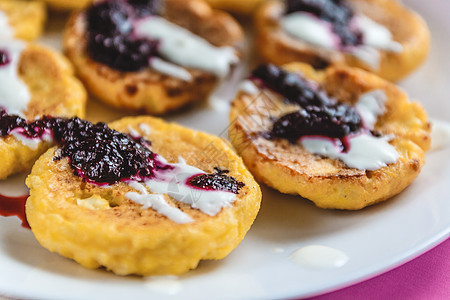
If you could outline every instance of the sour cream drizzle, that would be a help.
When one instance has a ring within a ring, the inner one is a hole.
[[[21,54],[26,47],[26,43],[22,41],[13,39],[14,33],[13,28],[9,25],[9,21],[7,16],[4,12],[0,11],[0,51],[4,52],[8,58],[8,62],[0,66],[0,107],[6,110],[8,114],[14,114],[23,117],[31,97],[28,87],[20,78],[18,72],[18,67]],[[23,144],[32,149],[36,149],[41,139],[30,139],[20,133],[21,132],[17,130],[10,133]]]
[[[351,53],[359,59],[363,61],[371,68],[375,70],[379,68],[380,55],[378,50],[384,50],[394,52],[402,52],[403,48],[401,44],[393,40],[392,33],[384,26],[374,21],[362,14],[356,15],[352,20],[351,26],[363,33],[363,44],[359,46],[346,49],[342,49],[339,39],[332,29],[331,25],[327,22],[307,12],[296,12],[284,16],[281,20],[281,26],[285,32],[294,37],[316,46],[322,47],[330,50],[343,51]]]
[[[134,34],[141,38],[147,38],[160,41],[158,50],[164,58],[176,64],[187,67],[203,70],[212,73],[221,78],[225,77],[229,73],[231,64],[239,62],[233,47],[216,47],[197,35],[182,27],[172,23],[161,17],[155,16],[151,16],[146,18],[136,21],[134,25]],[[179,70],[173,73],[186,78],[188,74],[181,74]]]
[[[383,114],[385,109],[386,94],[380,90],[374,90],[360,96],[358,103],[355,105],[361,116],[366,127],[364,131],[347,137],[350,148],[348,152],[343,152],[334,139],[314,136],[305,136],[300,139],[301,145],[308,151],[312,153],[335,159],[340,159],[349,167],[364,170],[376,170],[398,161],[399,155],[394,147],[388,143],[392,139],[388,136],[375,137],[367,131],[372,130],[379,116]]]
[[[230,192],[198,189],[187,184],[188,179],[196,175],[205,174],[205,172],[195,167],[188,165],[180,156],[179,163],[169,163],[162,157],[158,155],[157,161],[165,166],[170,166],[165,170],[157,170],[153,178],[145,180],[142,184],[134,182],[128,184],[140,193],[132,192],[126,194],[127,198],[139,204],[142,204],[144,208],[152,207],[160,213],[177,223],[182,224],[193,222],[192,218],[177,208],[170,206],[164,199],[163,194],[167,194],[176,200],[190,205],[193,208],[198,209],[207,215],[214,216],[220,212],[223,207],[229,207],[236,199],[236,195]],[[153,193],[149,195],[147,188]]]
[[[18,72],[18,66],[21,54],[26,46],[24,42],[18,40],[6,39],[0,38],[0,50],[5,52],[9,59],[9,63],[0,66],[0,105],[10,114],[16,114],[22,117],[28,106],[31,96],[27,86],[20,78]]]

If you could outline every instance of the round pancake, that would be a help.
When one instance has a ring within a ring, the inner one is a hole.
[[[140,111],[156,115],[170,112],[199,101],[205,100],[217,84],[218,80],[213,74],[199,70],[186,68],[190,73],[193,79],[189,82],[157,72],[150,68],[146,68],[138,72],[120,72],[91,59],[86,52],[86,24],[84,12],[77,12],[70,18],[66,30],[63,43],[65,52],[74,65],[79,76],[84,82],[89,91],[98,98],[106,103],[115,107],[132,111]],[[239,24],[227,13],[211,9],[203,0],[190,0],[186,1],[166,0],[164,16],[170,21],[187,29],[203,38],[215,46],[235,46],[242,40],[243,34]]]
[[[316,71],[306,64],[294,64],[285,65],[285,69],[303,74],[306,78],[316,81],[324,88],[331,97],[335,97],[340,103],[355,104],[361,94],[377,89],[384,91],[387,97],[386,112],[379,117],[374,130],[384,135],[394,136],[390,143],[394,146],[400,157],[397,162],[374,171],[361,170],[347,167],[343,162],[313,154],[307,151],[299,144],[292,144],[283,139],[268,140],[262,137],[260,133],[271,130],[273,121],[291,109],[277,94],[265,89],[255,96],[240,92],[232,104],[229,133],[231,141],[256,179],[283,193],[300,195],[314,202],[320,208],[356,210],[386,200],[399,193],[416,178],[425,162],[425,152],[430,146],[430,128],[425,111],[418,103],[408,101],[407,95],[396,86],[374,75],[359,69],[346,67],[331,67],[323,71]]]
[[[19,76],[26,84],[30,92],[31,98],[27,109],[24,113],[26,119],[33,120],[38,117],[46,115],[66,117],[77,116],[84,116],[85,111],[86,93],[84,88],[80,82],[74,77],[72,67],[65,57],[58,53],[45,47],[29,44],[21,54],[18,69]],[[4,179],[13,173],[29,171],[36,159],[48,149],[51,145],[47,142],[41,142],[37,149],[33,150],[23,144],[13,136],[9,135],[0,139],[0,160],[2,163],[0,170],[0,179]]]
[[[172,205],[178,207],[195,220],[191,224],[178,224],[161,215],[152,209],[146,209],[124,197],[125,193],[133,190],[128,184],[121,182],[106,188],[83,182],[81,178],[74,175],[66,159],[54,160],[56,148],[52,148],[38,160],[27,180],[27,184],[30,188],[30,196],[26,205],[27,219],[38,241],[47,249],[73,259],[87,268],[96,268],[103,266],[119,275],[135,274],[142,275],[180,274],[196,267],[201,259],[221,259],[228,255],[241,241],[253,222],[259,209],[261,198],[260,188],[245,167],[240,157],[235,154],[228,144],[219,138],[149,117],[126,118],[111,124],[111,127],[127,133],[131,128],[152,142],[152,150],[166,158],[170,162],[177,162],[180,155],[189,164],[208,172],[213,172],[215,167],[230,170],[229,175],[245,184],[231,207],[225,207],[215,216],[207,215],[166,195],[165,199]],[[141,124],[148,126],[144,132]]]
[[[357,12],[361,12],[373,20],[389,29],[393,35],[393,39],[402,45],[403,51],[399,53],[384,51],[380,50],[380,70],[371,70],[367,65],[350,54],[312,46],[298,39],[292,37],[282,30],[280,26],[280,19],[284,12],[284,6],[282,1],[272,0],[261,6],[255,14],[256,41],[260,56],[265,61],[280,65],[299,61],[309,63],[316,67],[320,67],[328,63],[341,64],[364,69],[374,73],[388,80],[396,81],[406,76],[421,65],[428,55],[430,44],[430,33],[424,20],[418,15],[405,7],[397,1],[389,0],[347,0]]]

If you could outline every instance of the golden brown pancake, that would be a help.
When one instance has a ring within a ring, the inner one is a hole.
[[[284,66],[288,70],[299,73],[305,77],[318,83],[332,97],[343,103],[354,104],[362,94],[372,90],[383,90],[387,97],[386,112],[378,118],[374,128],[376,132],[394,137],[389,143],[394,146],[399,155],[397,162],[372,171],[349,168],[340,160],[322,157],[309,152],[298,143],[293,144],[283,139],[266,139],[260,133],[271,130],[274,120],[292,110],[292,106],[285,103],[281,96],[264,88],[255,96],[241,91],[232,104],[229,134],[232,143],[256,179],[283,193],[299,195],[312,201],[320,208],[356,210],[388,199],[402,191],[416,178],[425,162],[425,152],[430,146],[430,128],[425,111],[418,103],[409,101],[407,96],[401,89],[377,76],[359,69],[346,67],[330,67],[323,71],[316,71],[306,64],[295,63]]]
[[[398,53],[380,50],[380,67],[376,71],[349,53],[327,50],[323,48],[317,47],[290,36],[280,26],[280,19],[284,13],[284,6],[283,1],[273,0],[267,2],[259,8],[255,14],[256,41],[258,50],[262,60],[280,65],[292,62],[305,62],[317,67],[328,64],[342,64],[354,67],[358,67],[372,72],[388,80],[396,81],[406,76],[421,65],[428,55],[430,44],[430,34],[426,24],[420,16],[403,6],[400,2],[391,0],[348,0],[349,4],[353,7],[356,12],[361,12],[376,22],[384,26],[391,31],[394,40],[402,45],[403,51]]]
[[[38,160],[26,182],[31,192],[26,207],[27,218],[34,234],[41,245],[51,251],[73,259],[87,268],[96,268],[103,266],[119,275],[136,274],[141,275],[182,274],[196,267],[200,260],[206,259],[213,260],[224,258],[240,243],[256,217],[260,205],[261,195],[259,187],[240,159],[225,141],[205,133],[195,131],[151,117],[127,118],[112,123],[111,127],[123,132],[135,131],[152,142],[152,150],[166,158],[170,162],[178,162],[179,155],[189,164],[207,172],[213,172],[215,167],[229,170],[228,174],[246,185],[238,192],[235,202],[229,207],[225,207],[215,216],[208,215],[168,196],[164,195],[169,204],[180,209],[191,217],[194,221],[187,224],[178,224],[150,208],[145,208],[125,197],[126,192],[134,191],[127,183],[119,182],[107,188],[87,183],[73,173],[66,158],[54,161],[56,148],[51,149]]]

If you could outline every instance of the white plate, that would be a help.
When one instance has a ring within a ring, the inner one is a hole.
[[[401,194],[388,202],[356,212],[327,211],[316,208],[309,202],[298,197],[286,196],[263,186],[264,199],[260,214],[242,244],[224,260],[215,262],[202,262],[197,270],[179,278],[163,278],[157,284],[154,279],[131,277],[119,277],[102,270],[88,270],[71,261],[51,253],[39,246],[30,231],[21,227],[18,219],[14,217],[0,217],[0,294],[19,298],[80,299],[156,298],[162,299],[266,299],[311,296],[330,291],[374,276],[417,256],[446,238],[450,235],[450,149],[448,145],[428,154],[426,165],[417,180]],[[405,2],[422,13],[428,21],[434,37],[431,57],[421,69],[402,84],[412,97],[420,100],[434,119],[450,121],[450,62],[448,58],[450,51],[450,22],[445,14],[450,10],[449,2],[442,0],[429,1],[412,0]],[[324,245],[342,250],[349,256],[350,261],[341,268],[316,270],[304,268],[287,259],[294,250],[312,244]],[[227,112],[219,102],[218,106],[198,108],[169,118],[188,126],[217,134],[226,135]],[[91,119],[112,119],[120,116],[120,112],[110,110],[106,115],[100,116],[92,112],[104,108],[100,103],[92,102],[89,106]],[[60,34],[50,33],[44,41],[56,45]],[[440,141],[449,140],[450,131],[441,129]],[[13,186],[8,184],[7,191],[13,192]]]

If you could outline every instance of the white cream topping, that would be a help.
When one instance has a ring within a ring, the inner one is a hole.
[[[182,80],[187,82],[192,81],[192,75],[184,68],[161,59],[157,57],[152,57],[150,60],[150,66],[155,70],[163,74],[171,76]]]
[[[341,148],[334,139],[311,136],[305,136],[300,139],[300,143],[308,151],[312,153],[335,159],[340,159],[349,167],[364,170],[376,170],[398,161],[399,155],[394,146],[388,144],[392,137],[386,136],[376,137],[364,131],[356,135],[348,136],[349,152],[342,152]],[[361,95],[355,107],[359,112],[367,130],[373,129],[378,117],[384,113],[385,107],[386,96],[384,92],[380,90],[374,90]]]
[[[143,135],[149,135],[151,134],[151,130],[150,126],[144,123],[140,123],[139,125],[139,129],[145,134]]]
[[[281,26],[286,32],[296,38],[303,40],[308,43],[328,49],[336,49],[338,42],[336,35],[332,31],[330,24],[309,13],[303,12],[296,12],[287,15],[281,19]]]
[[[129,124],[128,128],[130,136],[134,138],[139,138],[141,135],[130,125]]]
[[[0,50],[6,51],[9,58],[10,62],[4,65],[0,66],[0,106],[6,109],[7,113],[22,116],[26,110],[31,96],[27,86],[19,77],[18,72],[18,65],[21,53],[26,45],[24,42],[18,40],[0,39]]]
[[[311,245],[304,247],[297,250],[292,253],[289,258],[294,262],[302,266],[307,268],[318,269],[324,269],[339,268],[345,265],[349,261],[349,257],[342,251],[337,249],[325,246],[319,245]]]
[[[14,32],[12,27],[10,26],[8,17],[4,12],[0,10],[0,38],[11,38],[14,36]]]
[[[380,56],[381,58],[380,52],[376,49],[372,47],[364,45],[360,45],[360,46],[352,48],[351,50],[351,54],[353,55],[361,61],[365,63],[370,69],[374,70],[378,70],[380,65]]]
[[[162,194],[149,194],[146,187],[135,181],[128,184],[135,189],[140,192],[140,194],[135,192],[128,192],[125,196],[129,199],[143,206],[143,209],[153,208],[155,210],[159,213],[165,216],[175,222],[179,224],[184,224],[193,222],[193,219],[188,215],[177,208],[169,205]]]
[[[26,136],[22,134],[23,130],[22,128],[16,128],[10,132],[10,135],[14,137],[24,145],[28,147],[32,150],[36,150],[42,141],[49,142],[49,143],[53,141],[53,138],[51,133],[50,132],[46,132],[40,137],[31,138]]]
[[[155,178],[145,181],[145,183],[153,193],[166,193],[170,196],[179,201],[190,205],[194,208],[200,210],[204,213],[213,216],[220,212],[223,207],[230,207],[236,198],[235,194],[230,192],[210,190],[205,190],[192,187],[186,184],[187,180],[194,175],[205,174],[202,170],[184,163],[167,163],[163,158],[159,156],[160,161],[173,167],[173,169],[159,172],[156,174]]]
[[[364,15],[360,14],[355,17],[355,22],[357,27],[363,34],[363,43],[368,46],[376,48],[393,52],[402,52],[403,48],[401,44],[393,40],[392,33],[384,26],[372,20]]]
[[[204,39],[182,27],[172,23],[161,17],[156,16],[152,16],[144,19],[140,20],[135,23],[135,34],[139,37],[154,39],[158,39],[160,42],[158,50],[164,58],[176,64],[187,67],[194,68],[210,72],[221,78],[225,77],[229,73],[231,65],[240,61],[236,55],[234,48],[230,47],[216,47],[212,45]]]
[[[245,80],[243,81],[242,81],[239,87],[239,90],[250,95],[254,96],[258,94],[260,90],[255,84],[253,81],[249,80]]]
[[[158,160],[163,164],[172,167],[168,170],[159,170],[155,172],[155,177],[144,181],[145,187],[143,184],[133,181],[128,184],[140,193],[132,192],[127,193],[126,197],[135,202],[142,205],[144,209],[151,207],[170,219],[177,223],[183,224],[193,222],[192,218],[177,208],[169,205],[165,200],[163,194],[167,194],[176,200],[190,205],[194,208],[200,210],[204,213],[213,216],[220,212],[222,208],[230,206],[236,200],[236,195],[230,192],[199,189],[188,185],[186,181],[194,175],[205,174],[202,170],[186,164],[185,160],[179,156],[179,163],[168,163],[163,157],[158,156]],[[148,187],[153,194],[149,194],[147,189]]]
[[[364,170],[376,170],[386,166],[397,161],[399,157],[398,153],[393,146],[389,144],[389,137],[375,137],[365,133],[363,133],[349,138],[350,150],[347,152],[341,152],[341,150],[333,140],[324,138],[306,137],[301,138],[301,143],[305,148],[309,152],[335,159],[340,159],[349,167]]]
[[[384,113],[386,109],[385,107],[385,103],[387,99],[386,94],[381,90],[373,90],[361,95],[358,101],[355,105],[355,107],[361,116],[364,122],[365,128],[373,129],[377,121],[378,117]]]
[[[357,30],[361,31],[363,35],[362,45],[342,50],[352,54],[359,59],[367,64],[370,68],[375,70],[379,68],[380,58],[380,54],[378,50],[384,50],[398,53],[403,51],[402,45],[394,40],[391,32],[384,26],[374,21],[362,14],[358,14],[354,18],[351,25]],[[327,22],[307,12],[296,12],[287,15],[282,18],[280,22],[284,31],[294,37],[316,46],[337,51],[341,50],[339,38],[333,31],[331,25]]]

